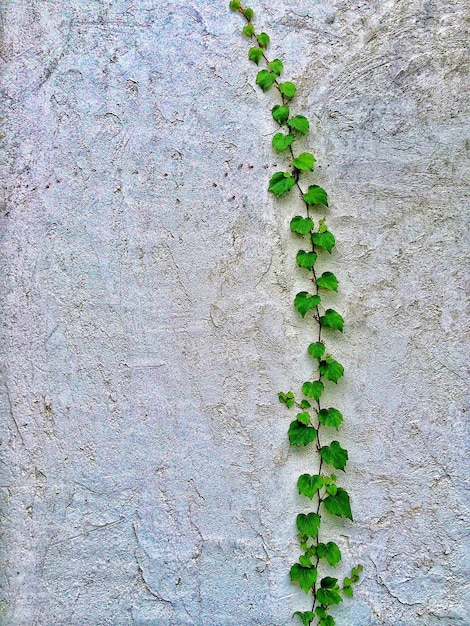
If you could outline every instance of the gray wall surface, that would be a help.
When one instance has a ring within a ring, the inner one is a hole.
[[[289,581],[288,569],[298,555],[294,517],[309,506],[296,492],[297,475],[316,468],[314,451],[289,449],[286,433],[291,416],[277,401],[277,391],[299,388],[312,372],[305,351],[315,327],[293,311],[293,294],[307,287],[304,274],[294,266],[297,244],[289,233],[289,220],[302,208],[296,199],[277,201],[266,192],[269,175],[286,165],[271,149],[273,93],[262,94],[255,84],[256,67],[246,59],[249,42],[240,35],[242,20],[221,1],[1,0],[2,173],[1,242],[2,380],[1,392],[2,534],[0,621],[4,626],[286,626],[294,610],[309,608],[307,597]],[[466,0],[255,0],[256,24],[272,36],[271,56],[284,58],[286,79],[296,80],[300,91],[291,108],[312,120],[307,145],[317,157],[315,181],[330,192],[328,220],[338,245],[325,266],[340,278],[340,292],[328,301],[346,317],[345,335],[327,338],[347,373],[327,398],[346,415],[338,437],[349,450],[349,469],[340,482],[350,491],[355,520],[326,523],[324,538],[341,544],[345,569],[361,561],[366,569],[354,597],[336,610],[338,626],[468,626],[468,481],[467,379],[468,349],[465,279],[467,270],[470,131],[468,115],[470,9]]]

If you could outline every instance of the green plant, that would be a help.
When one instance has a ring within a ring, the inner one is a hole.
[[[304,215],[296,215],[290,222],[290,231],[304,242],[304,247],[298,251],[296,258],[297,265],[309,273],[314,292],[302,291],[295,296],[294,306],[303,318],[310,312],[317,325],[317,338],[306,350],[316,364],[315,374],[301,386],[303,399],[297,401],[292,391],[279,393],[279,399],[288,409],[295,408],[299,411],[289,427],[288,436],[291,446],[312,446],[318,452],[318,468],[316,474],[302,474],[297,481],[298,493],[313,501],[313,512],[299,514],[296,519],[298,538],[302,554],[290,570],[290,578],[306,593],[312,595],[312,609],[308,611],[296,611],[293,616],[299,618],[304,626],[334,626],[335,620],[330,614],[330,609],[341,602],[344,596],[353,596],[353,584],[358,582],[362,566],[353,567],[349,576],[340,581],[328,575],[319,579],[318,573],[325,563],[335,568],[342,559],[338,545],[334,541],[320,542],[320,530],[323,512],[353,520],[349,495],[345,489],[337,485],[337,476],[330,471],[324,472],[324,466],[344,472],[349,453],[335,439],[328,444],[321,443],[320,437],[334,429],[338,430],[343,420],[341,412],[333,407],[323,408],[322,401],[326,386],[331,383],[336,384],[345,372],[343,366],[328,353],[323,337],[324,330],[343,332],[344,321],[341,315],[332,308],[323,309],[323,300],[329,292],[338,290],[338,280],[332,272],[326,271],[319,275],[316,269],[318,256],[330,253],[335,245],[335,238],[322,216],[315,224],[312,218],[313,210],[323,213],[328,204],[327,191],[312,183],[305,192],[300,181],[314,169],[315,157],[309,152],[294,153],[295,141],[309,132],[309,120],[303,115],[292,115],[290,105],[298,89],[293,82],[280,80],[284,63],[279,59],[269,60],[267,54],[270,38],[266,33],[257,34],[252,22],[254,11],[235,0],[229,3],[230,9],[241,14],[246,22],[241,32],[256,44],[248,50],[248,59],[257,65],[264,61],[264,68],[259,70],[255,82],[264,92],[274,87],[280,95],[281,103],[272,107],[272,116],[281,129],[272,138],[273,149],[279,153],[284,153],[290,164],[288,170],[274,173],[269,182],[269,191],[278,198],[297,188],[305,210]]]

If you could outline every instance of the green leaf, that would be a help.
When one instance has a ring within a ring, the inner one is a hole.
[[[363,566],[360,564],[358,564],[357,567],[353,567],[351,570],[351,583],[355,583],[359,582],[360,578],[359,574],[363,571]]]
[[[309,425],[310,423],[311,416],[310,415],[308,412],[301,412],[303,413],[298,413],[296,417],[297,417],[297,421],[301,422],[302,424]]]
[[[258,65],[263,56],[263,51],[261,48],[255,47],[251,47],[248,53],[248,59],[254,62]]]
[[[344,372],[344,367],[338,362],[331,357],[327,357],[326,360],[321,361],[319,365],[319,370],[321,375],[335,383],[343,376]]]
[[[323,480],[321,475],[315,475],[304,474],[299,477],[297,484],[298,488],[300,494],[304,495],[309,498],[312,499],[315,494],[323,487]]]
[[[348,458],[348,454],[347,450],[342,448],[338,441],[334,441],[328,446],[322,446],[320,453],[323,460],[337,469],[343,470],[346,465]]]
[[[275,105],[272,109],[272,118],[280,124],[282,124],[288,120],[290,113],[290,108],[286,105]]]
[[[308,132],[309,128],[309,122],[306,116],[298,115],[291,118],[287,121],[288,125],[293,129],[297,130],[300,134],[304,135]]]
[[[323,543],[319,542],[316,547],[316,554],[318,557],[319,558],[324,558],[326,555],[326,545]]]
[[[341,553],[339,547],[333,542],[329,542],[326,545],[326,559],[330,566],[334,566],[341,561]]]
[[[320,423],[326,426],[335,428],[338,430],[339,425],[343,422],[343,417],[340,411],[334,408],[329,408],[327,409],[323,409],[318,412],[318,419]]]
[[[311,408],[311,404],[306,400],[304,399],[300,401],[300,406],[302,409],[306,409]]]
[[[317,607],[315,610],[315,614],[320,617],[322,618],[326,618],[327,617],[327,613],[324,607]]]
[[[353,521],[352,512],[351,512],[349,495],[344,489],[338,488],[337,494],[334,496],[330,495],[322,501],[328,511],[332,514],[338,516],[343,516]]]
[[[286,393],[282,392],[281,391],[278,395],[279,401],[287,406],[287,408],[291,408],[295,403],[293,392],[290,391]]]
[[[252,24],[248,24],[242,28],[242,31],[244,35],[250,38],[254,35],[254,27]]]
[[[258,84],[264,92],[272,86],[276,79],[276,75],[266,70],[261,70],[257,75],[256,80],[256,84]]]
[[[297,527],[300,533],[314,539],[318,536],[319,529],[321,521],[321,517],[317,514],[313,512],[306,514],[299,514],[296,521]]]
[[[305,555],[309,557],[311,559],[316,556],[316,545],[311,544],[310,547],[306,548],[305,553]]]
[[[309,294],[308,292],[300,292],[295,296],[294,303],[295,307],[303,317],[305,316],[308,311],[317,307],[321,300],[318,295]]]
[[[312,240],[314,244],[326,250],[330,253],[335,244],[335,237],[331,232],[327,230],[322,233],[312,233]]]
[[[308,537],[305,537],[305,535],[299,535],[298,537],[301,549],[306,551],[309,549],[307,543],[308,545]]]
[[[314,227],[314,223],[309,217],[305,218],[301,216],[296,216],[291,220],[290,225],[291,231],[297,233],[301,235],[305,235],[309,233]]]
[[[326,615],[325,617],[320,620],[320,622],[319,626],[335,626],[335,621],[332,616]]]
[[[355,567],[352,568],[351,572],[352,576],[357,576],[364,570],[363,566],[360,564]]]
[[[316,342],[311,344],[308,347],[308,354],[313,357],[311,358],[321,359],[325,351],[325,345],[321,342]]]
[[[317,579],[317,570],[314,568],[308,568],[303,566],[299,564],[294,564],[290,570],[290,577],[292,582],[298,582],[302,590],[306,593],[308,593],[315,583]]]
[[[307,193],[302,196],[305,202],[311,205],[321,205],[328,206],[327,194],[324,189],[316,185],[311,185],[308,189]]]
[[[342,591],[345,596],[352,597],[354,592],[352,586],[348,585],[350,586],[344,586],[342,590]]]
[[[297,89],[295,85],[291,82],[284,82],[279,84],[279,89],[284,96],[289,99],[293,98],[295,94]]]
[[[322,579],[320,583],[321,587],[325,589],[334,589],[339,579],[331,577],[328,576],[323,578]]]
[[[295,184],[295,178],[288,173],[282,172],[277,172],[271,177],[268,190],[272,193],[278,197],[289,191]]]
[[[337,291],[338,287],[338,281],[335,275],[331,272],[324,272],[317,280],[317,285],[326,289]]]
[[[279,59],[273,59],[275,60],[271,61],[268,65],[271,70],[279,76],[282,73],[283,69],[283,62]]]
[[[344,367],[338,362],[331,357],[327,356],[325,360],[320,361],[319,366],[319,371],[322,376],[335,383],[343,376],[344,372]]]
[[[342,601],[341,596],[335,591],[329,589],[319,588],[317,591],[317,598],[318,602],[324,606],[340,604]]]
[[[262,32],[257,36],[257,40],[260,47],[263,48],[267,48],[269,44],[270,40],[270,38],[267,33]]]
[[[324,316],[320,317],[320,322],[321,326],[339,330],[341,332],[343,332],[344,322],[342,316],[332,309],[327,309]]]
[[[326,492],[331,495],[336,495],[338,488],[336,484],[331,484],[326,486]]]
[[[254,12],[251,8],[247,8],[243,10],[243,14],[245,18],[249,21],[251,21],[254,16]]]
[[[308,381],[303,384],[302,388],[302,392],[305,396],[313,398],[318,401],[323,393],[324,387],[323,383],[321,381],[317,381],[311,382]]]
[[[307,252],[303,250],[299,250],[296,256],[296,260],[298,265],[306,269],[311,270],[315,264],[318,255],[314,252]]]
[[[296,611],[293,615],[293,617],[297,616],[300,617],[303,626],[309,626],[311,622],[314,618],[314,614],[312,611],[308,611],[304,612]]]
[[[289,134],[286,135],[282,133],[278,133],[273,136],[272,145],[277,152],[281,152],[288,148],[292,144],[293,136]]]
[[[302,555],[299,557],[299,561],[302,566],[307,567],[311,568],[314,567],[310,559],[307,555]]]
[[[307,152],[303,152],[296,158],[294,158],[292,162],[295,168],[306,171],[312,171],[313,167],[316,160],[312,154]]]
[[[229,4],[230,9],[233,11],[239,11],[241,7],[241,4],[239,0],[232,0]]]
[[[314,427],[308,426],[297,420],[294,420],[290,425],[288,432],[289,441],[291,445],[299,446],[302,445],[306,446],[316,439],[317,433],[316,429]]]

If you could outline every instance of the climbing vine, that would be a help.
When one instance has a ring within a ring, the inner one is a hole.
[[[331,608],[353,595],[353,585],[358,582],[362,566],[353,567],[349,575],[342,580],[328,575],[319,578],[319,571],[327,564],[334,569],[342,559],[340,548],[334,541],[320,542],[322,516],[324,512],[353,520],[348,492],[337,484],[337,477],[330,469],[345,471],[348,453],[336,439],[325,445],[321,440],[331,438],[332,429],[338,431],[343,419],[341,412],[333,407],[323,408],[323,395],[329,383],[337,383],[344,373],[344,368],[327,350],[323,335],[329,332],[343,332],[344,319],[336,310],[324,307],[323,300],[328,298],[328,292],[337,291],[339,282],[333,272],[325,271],[320,276],[316,269],[318,256],[330,253],[335,245],[335,239],[323,216],[314,224],[314,211],[322,214],[328,205],[327,191],[313,183],[304,191],[303,180],[314,170],[315,158],[310,152],[302,152],[296,155],[294,151],[295,141],[309,132],[309,120],[303,115],[292,115],[290,105],[297,91],[295,84],[289,81],[282,81],[283,62],[277,58],[270,61],[267,55],[270,39],[267,33],[256,33],[253,23],[254,12],[238,0],[229,3],[230,9],[241,14],[246,22],[242,30],[243,34],[255,44],[248,51],[248,59],[258,65],[263,62],[264,68],[259,70],[256,77],[256,83],[264,93],[274,87],[279,95],[281,101],[272,108],[272,115],[280,130],[272,137],[272,147],[276,152],[284,154],[289,165],[288,170],[274,173],[269,182],[268,191],[278,198],[297,188],[304,208],[304,214],[294,216],[290,223],[290,231],[304,242],[296,257],[296,264],[308,273],[313,292],[301,291],[294,297],[294,306],[303,319],[308,315],[315,321],[317,330],[315,339],[306,349],[316,365],[311,379],[302,385],[302,399],[297,399],[292,391],[279,393],[279,399],[288,409],[295,408],[299,411],[287,430],[290,446],[312,446],[317,452],[318,464],[316,473],[300,475],[297,482],[298,493],[312,501],[312,511],[306,514],[300,513],[296,519],[297,535],[302,553],[290,569],[290,579],[312,598],[312,609],[307,611],[296,611],[293,616],[299,618],[304,626],[335,626],[335,620],[330,614]]]

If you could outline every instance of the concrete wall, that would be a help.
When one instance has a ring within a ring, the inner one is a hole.
[[[306,503],[295,494],[297,475],[314,468],[314,452],[290,450],[285,439],[290,416],[276,400],[278,390],[298,389],[312,366],[304,355],[313,331],[292,311],[292,296],[307,284],[293,262],[297,247],[288,230],[289,219],[300,209],[296,202],[277,202],[266,193],[267,180],[282,162],[270,149],[274,95],[263,95],[255,86],[255,67],[246,60],[248,42],[239,33],[241,21],[220,1],[2,0],[3,181],[6,191],[1,214],[2,378],[2,624],[6,626],[286,626],[293,611],[308,606],[302,593],[288,582],[288,569],[298,554],[294,522]],[[462,586],[469,572],[465,555],[465,467],[468,451],[465,406],[467,354],[465,276],[468,248],[468,36],[470,16],[465,0],[288,0],[281,2],[256,1],[257,25],[273,37],[272,56],[281,56],[300,89],[294,108],[313,122],[308,144],[318,159],[316,181],[327,189],[332,200],[328,220],[339,243],[327,266],[341,280],[341,293],[329,300],[346,318],[345,335],[328,340],[347,375],[327,396],[347,417],[339,437],[350,453],[349,471],[342,480],[352,497],[355,522],[331,522],[324,537],[339,540],[346,565],[365,564],[364,577],[354,597],[336,611],[338,626],[445,626],[470,624]]]

